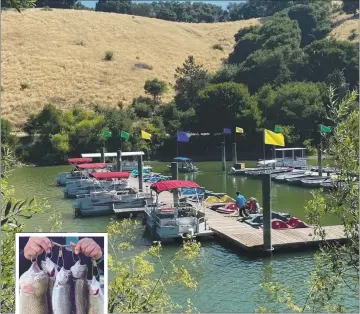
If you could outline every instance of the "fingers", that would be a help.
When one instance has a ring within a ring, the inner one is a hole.
[[[46,237],[30,237],[24,249],[24,257],[30,260],[34,257],[43,253],[44,251],[48,253],[50,252],[51,245],[51,241]]]
[[[85,238],[80,240],[77,244],[75,248],[75,254],[79,254],[81,251],[85,256],[93,258],[98,259],[102,256],[102,251],[100,246],[93,240],[89,238]]]

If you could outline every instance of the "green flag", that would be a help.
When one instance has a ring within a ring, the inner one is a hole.
[[[112,133],[109,131],[105,130],[103,134],[105,138],[106,137],[111,137]]]
[[[326,126],[321,124],[320,127],[320,132],[326,133],[330,133],[331,131],[331,127]]]
[[[122,138],[128,139],[130,135],[130,134],[122,130],[121,130],[120,134]]]
[[[279,133],[281,133],[283,131],[281,127],[277,125],[275,125],[274,132]]]

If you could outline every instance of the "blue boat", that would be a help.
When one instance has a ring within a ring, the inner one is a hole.
[[[195,166],[193,164],[191,159],[186,157],[176,157],[173,161],[178,163],[178,172],[181,173],[191,173],[199,171],[197,170],[199,169]],[[171,167],[172,166],[168,165],[168,168],[171,169]]]

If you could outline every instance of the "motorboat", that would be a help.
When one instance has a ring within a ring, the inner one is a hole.
[[[125,180],[129,178],[129,172],[97,172],[90,174],[89,179],[83,179],[77,180],[73,182],[69,182],[64,190],[64,198],[75,198],[79,195],[89,194],[90,192],[97,191],[108,191],[113,190],[118,191],[122,191],[125,193],[131,189],[127,180]]]
[[[290,177],[285,179],[286,183],[293,185],[301,185],[301,181],[304,180],[310,180],[322,178],[322,177],[317,176],[313,175],[304,175],[306,176]]]
[[[132,208],[144,208],[148,200],[151,203],[153,199],[150,193],[141,192],[137,192],[133,189],[130,189],[126,195],[123,191],[101,191],[91,192],[90,194],[78,196],[76,201],[73,206],[75,214],[75,216],[92,216],[107,215],[116,213],[117,214],[121,213],[122,208],[125,211]]]
[[[191,159],[186,157],[176,157],[173,161],[178,163],[178,172],[181,173],[188,173],[197,172],[198,170],[199,169],[195,166],[193,164]],[[168,165],[168,168],[171,169],[171,165]]]
[[[278,174],[292,171],[292,169],[291,168],[283,167],[279,167],[281,168],[269,169],[260,169],[256,171],[254,171],[246,172],[247,175],[255,177],[261,176],[263,174],[268,174],[266,173],[274,174]]]
[[[147,229],[151,230],[152,237],[162,240],[181,238],[185,239],[189,237],[197,237],[208,236],[214,234],[209,229],[205,215],[205,211],[200,210],[202,205],[200,202],[195,203],[183,202],[178,202],[174,204],[165,204],[158,201],[160,192],[171,191],[175,194],[178,189],[187,188],[193,188],[197,189],[201,187],[194,182],[182,180],[170,180],[152,184],[150,188],[152,192],[156,192],[156,200],[155,204],[145,206],[145,214],[143,223],[145,224]]]
[[[319,177],[317,176],[313,178],[302,179],[301,181],[301,185],[305,187],[316,188],[320,187],[322,183],[327,182],[325,181],[330,181],[332,180],[326,177]]]
[[[305,177],[309,175],[305,170],[294,170],[294,171],[287,173],[279,174],[275,174],[273,178],[272,179],[277,182],[286,182],[286,179],[295,178],[300,178]]]

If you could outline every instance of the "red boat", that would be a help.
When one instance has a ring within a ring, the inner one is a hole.
[[[310,226],[306,224],[306,223],[299,219],[295,217],[291,217],[289,221],[285,222],[281,220],[277,219],[273,219],[272,222],[272,229],[286,229],[303,228],[307,228]]]
[[[230,203],[228,204],[224,207],[220,207],[216,209],[216,212],[225,214],[229,214],[234,213],[237,209],[237,205],[234,203]]]

